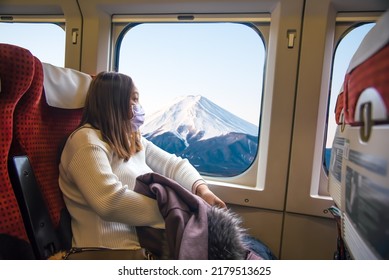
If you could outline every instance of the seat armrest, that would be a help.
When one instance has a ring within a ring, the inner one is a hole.
[[[60,250],[60,243],[49,214],[48,210],[37,182],[28,157],[26,156],[15,156],[9,160],[9,169],[11,182],[21,211],[27,233],[31,243],[32,247],[37,259],[46,259],[55,253]]]

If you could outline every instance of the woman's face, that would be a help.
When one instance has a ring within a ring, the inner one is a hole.
[[[136,87],[134,85],[133,90],[133,92],[131,94],[130,101],[130,105],[135,105],[139,103],[139,93]]]
[[[130,119],[132,119],[134,117],[133,106],[137,104],[139,104],[139,93],[136,87],[134,85],[133,90],[133,91],[130,96]]]

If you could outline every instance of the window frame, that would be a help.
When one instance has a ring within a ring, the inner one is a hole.
[[[323,161],[325,142],[327,131],[327,120],[328,108],[330,85],[335,46],[339,37],[336,26],[342,25],[346,22],[370,21],[379,17],[384,12],[346,12],[338,10],[327,2],[319,3],[312,0],[306,2],[303,21],[303,33],[298,65],[297,87],[294,110],[293,129],[288,175],[286,203],[286,211],[290,213],[296,213],[329,218],[333,217],[329,211],[324,211],[333,205],[333,200],[328,191],[328,177],[324,168]]]
[[[110,68],[113,71],[118,71],[118,66],[119,54],[120,50],[119,48],[123,35],[138,24],[149,23],[236,23],[243,24],[253,29],[263,41],[265,48],[265,56],[269,41],[270,23],[270,13],[251,13],[249,14],[182,14],[138,15],[112,15],[112,36]],[[257,186],[258,155],[260,150],[260,139],[256,157],[249,167],[242,173],[232,177],[215,177],[203,176],[209,184],[222,186],[236,187],[250,189],[263,190],[263,186]],[[258,93],[263,97],[264,79],[263,81],[262,92]],[[262,119],[260,114],[258,126],[260,127],[261,119]],[[266,56],[265,59],[264,75],[265,77],[266,61]],[[255,176],[244,176],[248,174],[255,174]],[[259,139],[261,138],[259,131]]]
[[[0,22],[17,23],[50,23],[57,24],[62,27],[61,28],[65,30],[65,23],[66,23],[64,15],[47,15],[43,16],[27,15],[1,15],[0,18]]]
[[[78,70],[80,70],[81,56],[81,46],[82,28],[82,24],[81,20],[76,19],[72,18],[70,20],[66,18],[64,14],[33,15],[6,15],[2,14],[4,15],[0,15],[0,22],[9,23],[29,23],[33,24],[48,23],[57,25],[65,31],[64,61],[63,65],[66,67]]]

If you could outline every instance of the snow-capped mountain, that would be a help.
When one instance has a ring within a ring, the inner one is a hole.
[[[191,95],[177,98],[171,105],[158,111],[146,118],[146,121],[142,128],[143,134],[149,137],[156,137],[167,132],[171,132],[177,137],[182,139],[188,145],[191,139],[204,140],[218,136],[225,135],[232,132],[246,134],[254,136],[258,135],[258,127],[240,118],[212,102],[206,98],[200,95],[195,96]]]
[[[253,161],[257,153],[258,141],[258,127],[232,114],[204,97],[199,96],[187,96],[178,98],[172,104],[149,116],[141,129],[144,136],[158,146],[169,152],[188,159],[201,173],[214,176],[234,176],[244,171]]]

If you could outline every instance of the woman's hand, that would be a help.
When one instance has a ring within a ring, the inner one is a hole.
[[[196,194],[209,204],[212,206],[216,206],[220,208],[226,208],[226,204],[210,190],[206,184],[201,184],[197,186],[196,190]]]

